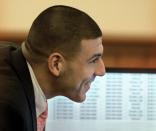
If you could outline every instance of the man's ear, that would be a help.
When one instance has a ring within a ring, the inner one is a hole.
[[[48,67],[51,73],[56,76],[59,76],[62,71],[63,71],[65,62],[64,57],[59,53],[51,53],[48,59]]]

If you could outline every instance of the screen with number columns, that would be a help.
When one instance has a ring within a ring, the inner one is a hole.
[[[107,72],[104,76],[100,77],[96,77],[95,81],[92,84],[90,89],[87,93],[86,100],[82,103],[77,103],[72,101],[67,98],[60,96],[53,98],[48,100],[49,107],[48,112],[49,110],[48,117],[46,127],[46,131],[156,131],[156,73],[141,73],[111,72]]]

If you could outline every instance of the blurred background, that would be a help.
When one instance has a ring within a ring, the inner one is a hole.
[[[112,35],[131,35],[148,37],[156,35],[156,16],[155,14],[156,10],[155,5],[156,7],[156,1],[154,0],[117,0],[119,1],[113,0],[85,0],[85,2],[82,0],[51,0],[47,1],[43,0],[26,0],[28,1],[22,0],[1,0],[0,11],[1,20],[0,23],[0,29],[1,33],[5,32],[23,32],[28,31],[30,27],[32,22],[39,13],[46,8],[53,5],[60,4],[70,5],[85,11],[95,19],[102,29],[105,35],[109,34]]]

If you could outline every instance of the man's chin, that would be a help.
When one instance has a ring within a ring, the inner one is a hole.
[[[86,95],[82,95],[84,96],[81,96],[73,98],[68,98],[71,100],[75,102],[80,103],[84,102],[86,99]]]

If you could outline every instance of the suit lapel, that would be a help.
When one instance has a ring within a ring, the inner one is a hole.
[[[33,126],[34,130],[35,131],[36,131],[36,124],[37,126],[36,121],[36,115],[35,100],[33,87],[29,71],[27,66],[26,61],[22,53],[21,48],[17,49],[11,52],[10,57],[12,58],[10,58],[12,65],[18,76],[22,84],[22,86],[24,89],[24,91],[26,95],[29,105],[29,107],[32,113],[32,117],[34,128]]]

